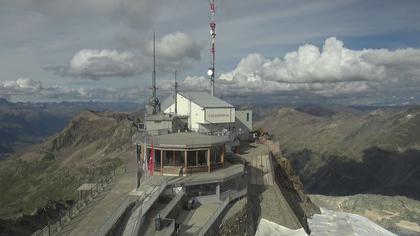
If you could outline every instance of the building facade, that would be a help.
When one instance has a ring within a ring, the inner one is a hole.
[[[177,92],[177,102],[175,105],[175,100],[173,96],[168,97],[163,103],[163,112],[169,114],[175,114],[175,106],[177,106],[177,115],[181,115],[188,116],[188,128],[193,131],[202,132],[221,131],[220,129],[226,127],[235,122],[235,107],[232,105],[216,97],[204,92]]]

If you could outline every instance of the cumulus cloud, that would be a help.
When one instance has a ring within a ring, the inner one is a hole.
[[[152,42],[148,42],[144,47],[143,53],[134,51],[101,50],[85,49],[81,50],[75,54],[67,65],[54,66],[45,68],[47,70],[52,71],[56,74],[63,76],[67,76],[92,79],[96,80],[111,77],[125,77],[152,71]],[[184,69],[190,67],[193,62],[200,59],[200,54],[205,44],[196,42],[188,35],[181,32],[166,35],[157,41],[156,48],[157,63],[160,71],[164,73],[171,72],[175,69]]]
[[[241,60],[232,71],[220,74],[216,81],[216,92],[228,95],[241,95],[274,94],[280,92],[308,92],[323,95],[339,95],[359,93],[365,93],[371,91],[395,91],[403,87],[420,86],[420,49],[407,48],[394,50],[382,49],[373,49],[353,50],[345,47],[342,41],[332,38],[328,38],[322,47],[306,44],[283,56],[269,59],[259,54],[250,54]],[[123,52],[107,50],[82,50],[74,56],[65,69],[66,75],[90,78],[102,78],[112,76],[127,76],[146,71],[151,69],[151,58],[147,58],[147,53],[141,57],[130,52]],[[137,99],[138,95],[144,93],[140,88],[118,89],[101,89],[57,87],[45,87],[39,82],[22,78],[15,81],[0,81],[0,92],[9,91],[9,93],[20,91],[28,93],[38,93],[46,97],[61,97],[65,96],[82,98],[126,99]],[[160,53],[159,67],[164,64],[167,69],[174,65],[166,61],[179,61],[171,58],[180,57],[180,60],[192,60],[198,56],[187,47],[181,46],[182,51],[170,50],[166,45],[171,45],[176,34],[180,38],[186,37],[178,33],[158,40],[161,49]],[[202,76],[188,76],[180,82],[181,90],[191,90],[208,91],[210,86],[209,78]],[[172,91],[172,81],[158,81],[158,86],[162,94],[166,91]],[[150,63],[140,63],[144,60]],[[147,64],[148,68],[141,64]]]
[[[332,37],[326,40],[322,48],[308,44],[301,46],[295,51],[287,53],[283,58],[277,57],[272,59],[268,59],[259,54],[250,54],[239,62],[235,69],[229,72],[221,74],[217,80],[217,88],[223,92],[228,92],[233,94],[254,93],[272,93],[282,91],[295,91],[300,90],[326,94],[354,93],[387,86],[398,86],[399,82],[410,80],[420,82],[420,49],[400,49],[391,51],[386,49],[372,49],[354,50],[344,47],[343,42]],[[206,77],[187,77],[184,82],[185,86],[194,89],[201,90],[210,83]]]
[[[156,55],[162,59],[175,60],[186,58],[198,60],[201,58],[201,50],[206,46],[202,43],[199,43],[194,40],[188,35],[182,32],[178,32],[166,35],[156,42]],[[153,46],[153,41],[149,41],[146,47],[147,53],[152,56]]]
[[[122,88],[109,88],[105,89],[101,88],[89,88],[83,87],[75,88],[61,85],[49,86],[44,85],[39,81],[26,78],[18,78],[20,79],[12,80],[0,81],[0,97],[10,98],[12,96],[23,96],[30,95],[31,97],[51,99],[85,100],[87,99],[91,100],[112,101],[137,101],[140,94],[144,93],[143,89],[138,87]]]
[[[31,93],[35,93],[41,90],[42,88],[42,84],[38,81],[33,80],[26,78],[19,78],[16,80],[10,80],[0,81],[0,93],[3,94],[20,94],[24,93],[26,94]]]
[[[130,52],[121,52],[114,50],[96,50],[84,49],[76,53],[70,61],[68,65],[64,66],[52,67],[46,69],[52,70],[57,74],[64,76],[82,77],[83,78],[97,79],[115,76],[124,77],[133,75],[141,71],[141,59]]]
[[[92,97],[92,92],[84,88],[71,88],[63,86],[45,86],[39,81],[27,78],[19,78],[15,80],[10,80],[0,81],[0,95],[31,95],[40,96],[48,98],[68,97],[73,98],[88,98]]]

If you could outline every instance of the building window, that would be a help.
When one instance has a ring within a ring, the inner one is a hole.
[[[246,121],[249,121],[250,117],[249,111],[247,114]]]

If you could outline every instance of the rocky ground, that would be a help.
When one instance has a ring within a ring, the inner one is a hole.
[[[220,222],[214,225],[219,225],[212,232],[213,235],[254,235],[256,231],[261,218],[269,220],[294,230],[301,229],[310,232],[308,227],[307,218],[316,213],[320,213],[319,209],[304,192],[302,183],[299,178],[294,172],[292,165],[286,158],[272,156],[274,185],[248,183],[248,192],[247,197],[233,203],[229,205]],[[241,155],[246,161],[251,162],[257,155],[266,154],[267,148],[263,145],[255,145],[253,144],[246,148],[242,148],[243,152]],[[248,165],[247,171],[248,179],[253,172],[249,169],[253,167]]]
[[[420,235],[420,202],[401,196],[388,196],[368,194],[358,194],[356,195],[339,197],[318,195],[310,195],[311,200],[318,205],[324,208],[339,211],[357,214],[365,217],[394,233],[401,235]]]
[[[420,107],[390,107],[367,111],[346,107],[327,107],[308,106],[293,108],[281,108],[272,110],[255,124],[274,135],[274,140],[279,141],[284,156],[291,161],[307,192],[314,194],[331,195],[352,195],[360,193],[378,194],[391,196],[400,195],[419,200],[420,194],[420,164]]]
[[[30,219],[41,209],[46,208],[53,209],[55,205],[50,204],[55,202],[70,201],[77,198],[76,190],[82,183],[94,183],[101,177],[111,174],[114,169],[133,157],[134,148],[131,144],[131,137],[136,129],[133,124],[137,121],[138,115],[129,113],[97,112],[85,111],[76,116],[61,132],[51,137],[44,142],[33,147],[21,155],[0,162],[0,187],[7,190],[0,195],[0,216],[3,220],[0,224],[0,233],[5,231],[25,228],[27,233],[45,225],[46,220],[38,220],[38,216],[36,221]],[[11,231],[17,234],[28,235],[19,231]]]

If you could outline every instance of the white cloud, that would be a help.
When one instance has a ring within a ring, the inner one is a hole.
[[[372,49],[354,50],[344,47],[344,43],[334,38],[328,38],[321,48],[308,44],[303,45],[296,50],[288,53],[283,57],[268,59],[259,54],[251,54],[240,60],[235,69],[229,72],[221,74],[216,81],[216,93],[227,95],[245,95],[272,94],[280,92],[309,92],[324,95],[338,95],[360,93],[376,90],[377,91],[398,91],[399,86],[407,88],[413,85],[420,86],[420,49],[407,48],[394,50],[382,49]],[[82,50],[73,57],[66,69],[67,75],[91,78],[101,78],[111,76],[127,76],[150,70],[150,58],[136,56],[134,53],[105,50]],[[37,93],[45,97],[60,97],[114,100],[137,99],[139,95],[144,93],[141,88],[117,89],[108,89],[53,87],[45,87],[39,82],[22,78],[15,81],[0,81],[0,93],[6,94],[21,93]],[[170,58],[180,57],[187,61],[195,57],[184,46],[182,51],[170,50],[166,45],[171,45],[171,40],[163,38],[159,41],[162,55],[158,59],[158,67],[174,68],[170,61],[179,61]],[[209,90],[210,84],[208,78],[203,76],[188,76],[179,83],[182,90]],[[172,90],[173,81],[165,81],[159,80],[158,85],[161,95]],[[139,63],[144,60],[149,63]]]
[[[0,81],[0,97],[21,96],[25,96],[29,95],[34,98],[61,99],[77,100],[81,99],[84,100],[88,99],[90,100],[113,101],[126,101],[128,100],[137,101],[139,94],[143,93],[142,89],[136,87],[128,88],[110,88],[106,89],[94,88],[88,88],[84,87],[74,88],[66,86],[57,85],[53,86],[45,86],[39,81],[26,78],[18,78],[20,79],[12,80]]]
[[[66,75],[78,77],[85,77],[94,79],[98,79],[103,77],[118,76],[124,77],[129,76],[135,74],[140,67],[139,60],[130,52],[119,52],[115,50],[92,50],[84,49],[75,54],[71,60],[65,72]]]
[[[398,82],[409,80],[420,82],[420,49],[401,49],[392,51],[385,49],[374,49],[354,50],[345,48],[343,42],[332,37],[327,39],[321,49],[313,45],[307,44],[301,46],[295,51],[287,53],[283,58],[268,59],[259,54],[250,54],[239,62],[235,69],[229,72],[221,74],[217,80],[216,87],[224,93],[240,94],[247,93],[272,93],[282,91],[292,91],[301,90],[324,94],[333,94],[361,92],[374,88],[398,85]],[[208,85],[208,79],[203,77],[187,77],[184,83],[188,88],[201,90]]]
[[[160,58],[171,60],[177,60],[185,58],[193,59],[198,60],[201,58],[201,50],[206,46],[202,43],[199,43],[194,40],[188,35],[182,32],[178,32],[166,35],[156,42],[156,55]],[[149,55],[152,55],[153,47],[153,41],[149,41],[147,45],[146,50]]]
[[[85,49],[81,50],[75,54],[67,65],[44,68],[48,70],[52,71],[56,74],[63,76],[68,76],[82,78],[94,79],[94,80],[111,77],[125,77],[152,71],[152,42],[148,42],[144,47],[144,53],[132,51],[103,50]],[[167,73],[171,72],[175,69],[184,69],[190,67],[193,62],[200,59],[200,54],[204,45],[197,42],[185,33],[177,32],[177,33],[165,35],[161,39],[157,41],[156,46],[157,64],[159,72]]]
[[[37,92],[42,89],[42,85],[39,81],[35,81],[27,78],[19,78],[16,80],[10,80],[0,81],[0,93],[5,94],[17,94],[24,93],[28,94],[29,93],[33,93]]]

